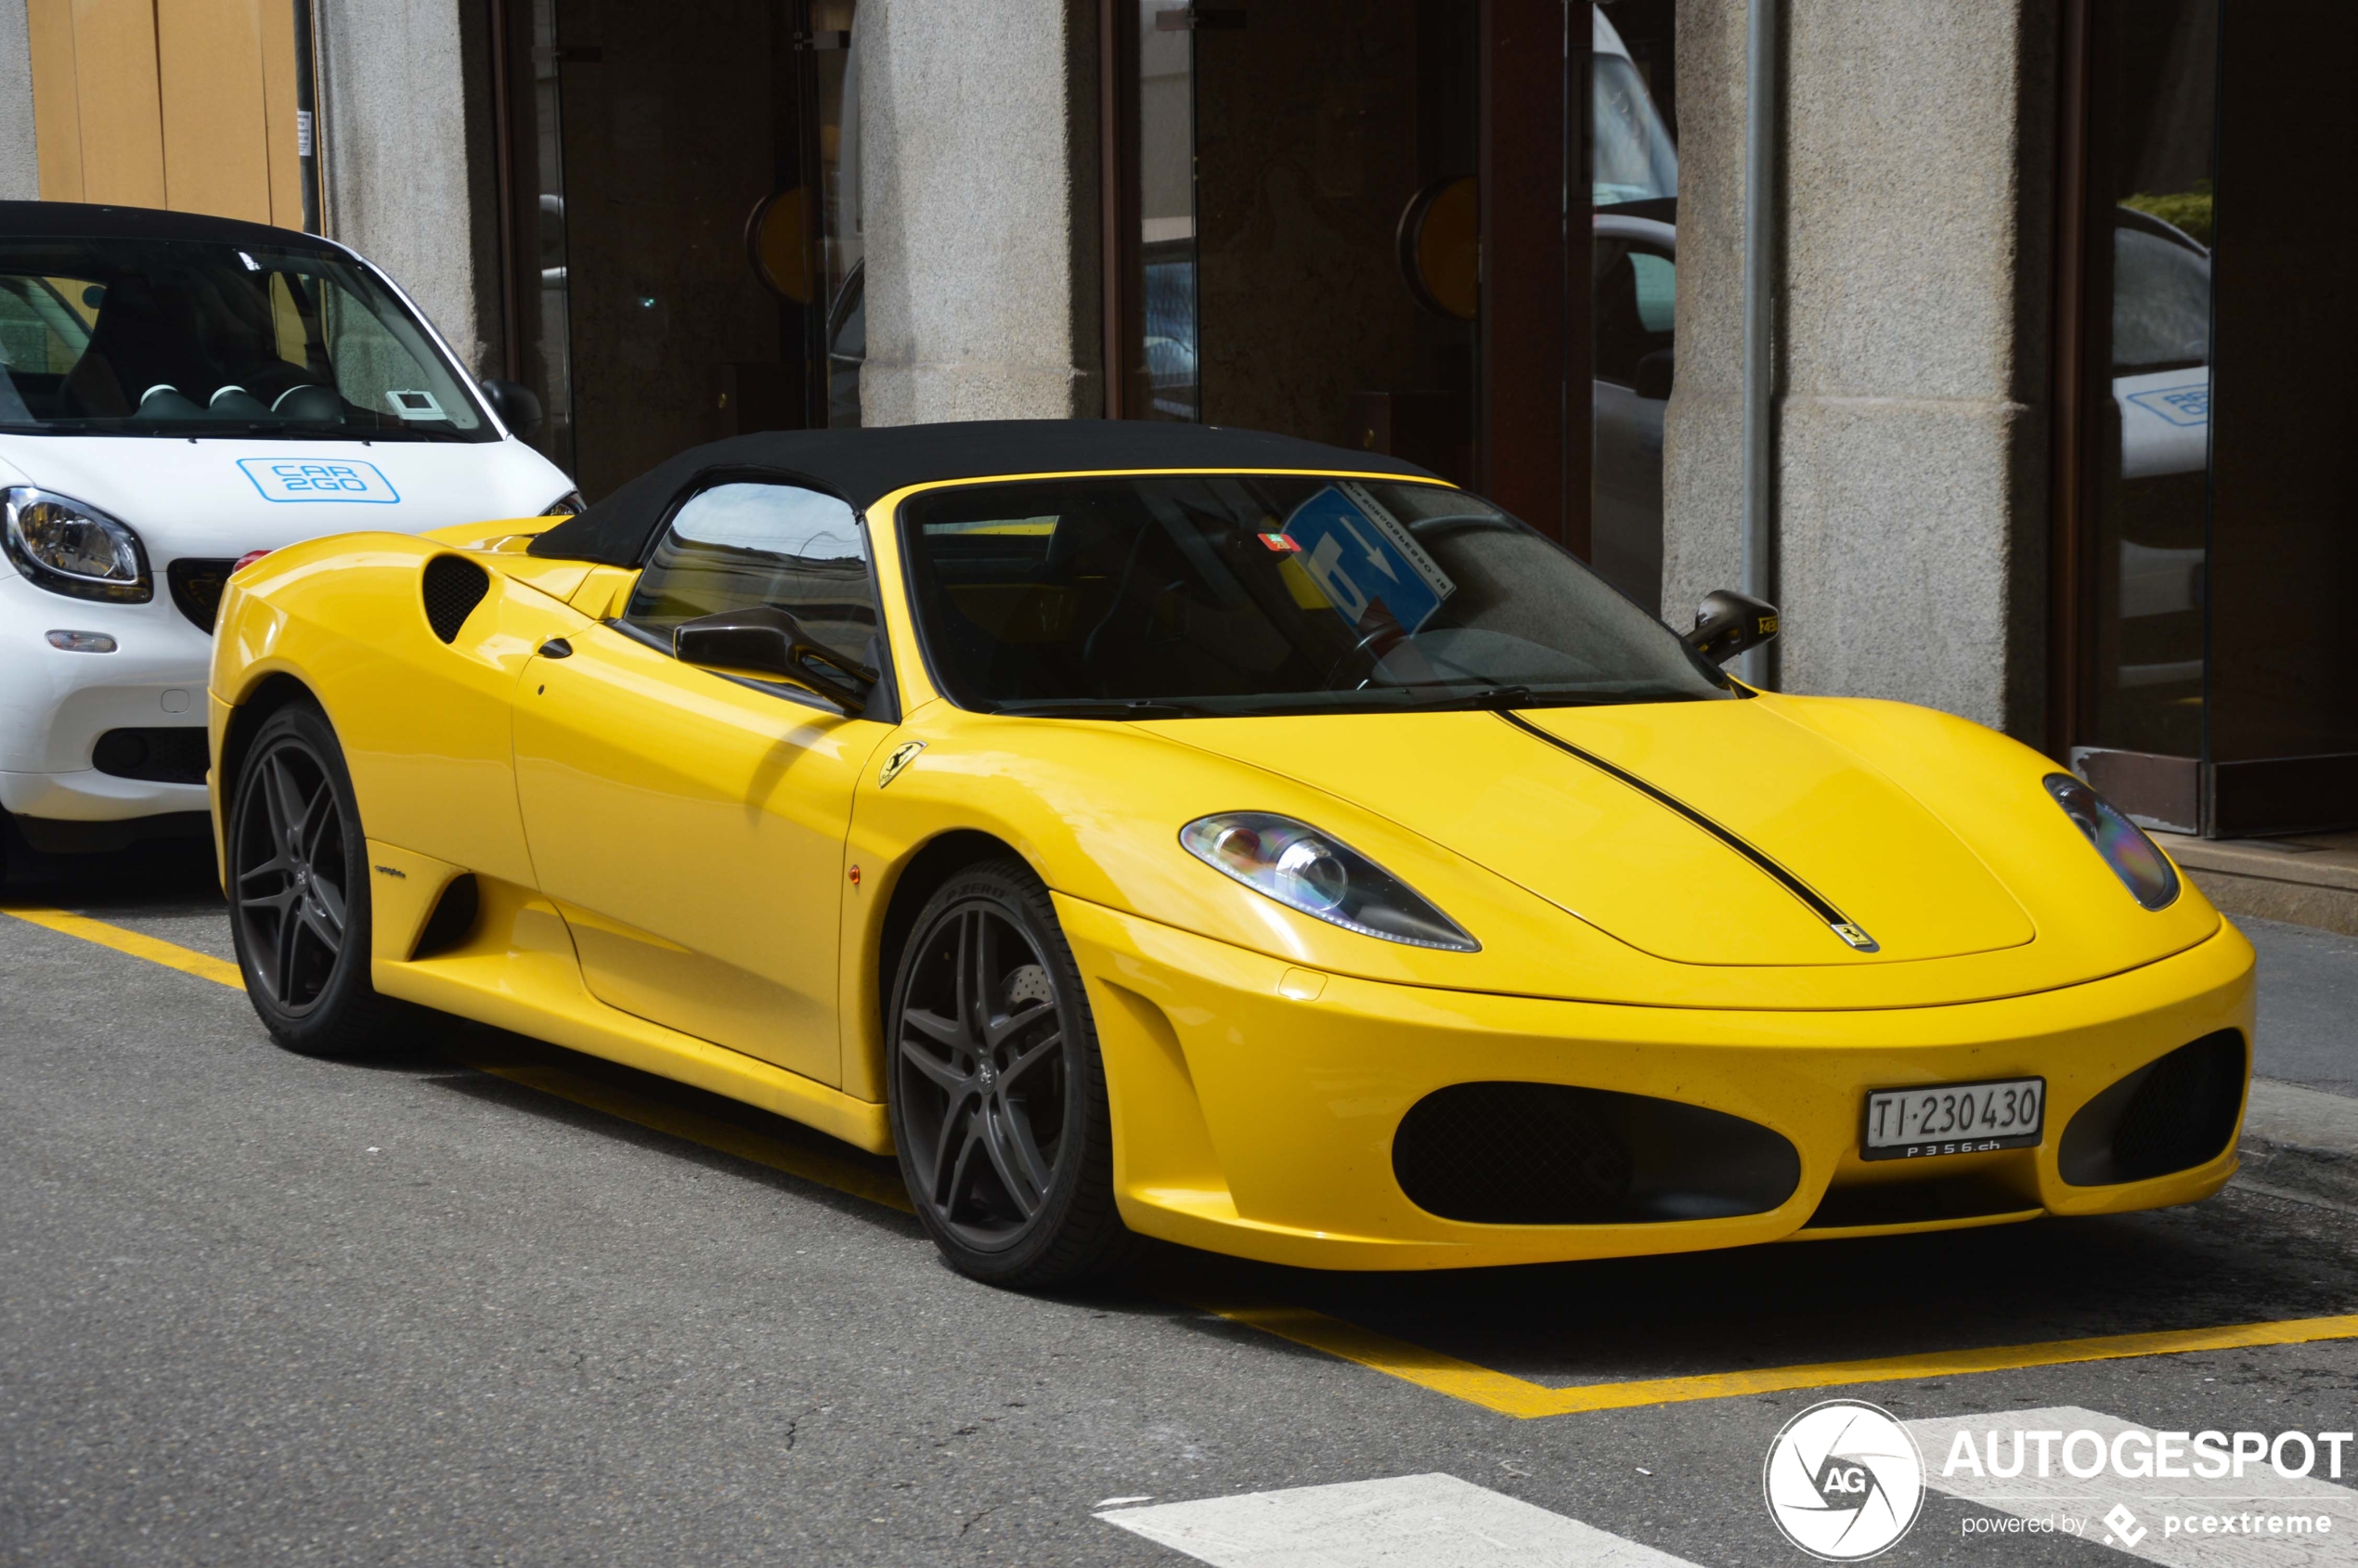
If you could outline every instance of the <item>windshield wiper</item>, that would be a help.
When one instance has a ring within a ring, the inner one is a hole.
[[[1534,705],[1535,693],[1530,685],[1509,684],[1407,700],[1409,689],[1404,688],[1397,708],[1410,710],[1439,709],[1462,709],[1500,711]]]
[[[1036,701],[1002,704],[993,710],[1000,715],[1026,717],[1058,717],[1086,719],[1139,719],[1204,716],[1209,710],[1193,705],[1158,700],[1125,700],[1051,699]]]

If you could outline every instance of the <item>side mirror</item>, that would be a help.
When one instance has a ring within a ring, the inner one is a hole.
[[[1716,664],[1724,664],[1734,657],[1776,637],[1781,627],[1777,606],[1725,589],[1706,595],[1697,612],[1694,628],[1684,640],[1696,654]]]
[[[1639,359],[1635,368],[1633,392],[1639,399],[1665,401],[1673,392],[1675,369],[1675,348],[1665,348],[1649,353]]]
[[[535,394],[521,383],[507,380],[486,379],[480,384],[486,399],[503,423],[518,437],[528,439],[538,432],[543,421],[542,406]]]
[[[742,672],[780,679],[806,686],[854,717],[865,711],[865,692],[880,679],[879,672],[824,646],[789,612],[772,605],[725,611],[680,624],[674,630],[674,654],[684,663],[725,672]]]

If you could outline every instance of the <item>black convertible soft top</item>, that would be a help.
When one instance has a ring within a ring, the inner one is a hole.
[[[1432,479],[1428,472],[1395,458],[1261,432],[1173,422],[1084,421],[966,421],[873,428],[758,433],[691,448],[632,480],[577,516],[542,533],[529,549],[532,555],[637,566],[677,499],[706,476],[738,472],[773,473],[833,493],[862,512],[887,494],[913,484],[1024,474],[1136,469],[1291,469]]]

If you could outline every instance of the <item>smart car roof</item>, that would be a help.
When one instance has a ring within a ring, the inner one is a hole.
[[[533,555],[637,566],[677,498],[705,479],[741,471],[771,473],[836,494],[861,511],[907,485],[1011,475],[1129,470],[1300,470],[1380,474],[1431,480],[1433,474],[1396,458],[1262,432],[1161,421],[1044,420],[950,422],[872,428],[770,432],[744,435],[689,449],[637,477],[577,516],[540,534],[529,550]]]
[[[0,201],[0,237],[180,240],[310,249],[341,253],[341,248],[317,236],[233,218],[129,206],[64,202]]]

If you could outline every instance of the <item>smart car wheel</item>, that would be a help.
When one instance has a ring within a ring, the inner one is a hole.
[[[979,1280],[1019,1288],[1048,1288],[1109,1270],[1126,1260],[1133,1238],[1119,1218],[1112,1192],[1110,1121],[1094,1025],[1077,969],[1043,888],[1018,861],[980,864],[957,874],[927,901],[902,954],[887,1016],[892,1059],[891,1110],[899,1158],[918,1215],[953,1266]]]
[[[365,848],[349,778],[331,728],[323,714],[306,703],[283,707],[265,720],[243,762],[231,803],[226,843],[234,942],[250,997],[266,1028],[283,1046],[310,1055],[348,1056],[380,1048],[397,1016],[397,1004],[375,992],[369,979],[370,914]]]

